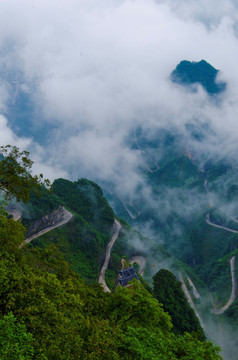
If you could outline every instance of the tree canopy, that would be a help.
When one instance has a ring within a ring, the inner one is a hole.
[[[158,272],[157,272],[153,278],[154,284],[154,295],[159,302],[163,303],[165,311],[168,312],[171,317],[174,326],[173,330],[175,334],[182,334],[185,332],[195,332],[199,338],[204,339],[204,334],[198,319],[195,314],[193,310],[188,303],[181,286],[181,283],[178,282],[176,278],[169,270],[162,269]]]
[[[50,184],[49,180],[45,179],[44,181],[42,174],[33,176],[31,172],[33,161],[29,159],[29,152],[25,151],[21,151],[15,146],[8,145],[0,147],[0,189],[4,191],[7,198],[15,197],[17,201],[27,201],[30,196],[30,192],[33,191],[39,192],[42,186],[49,188]]]
[[[187,333],[180,335],[175,334],[171,331],[172,325],[170,317],[163,309],[161,303],[140,284],[135,282],[130,289],[117,287],[114,293],[104,293],[102,289],[98,284],[86,285],[79,275],[70,269],[59,250],[53,244],[45,249],[25,247],[18,248],[24,237],[24,228],[21,223],[0,215],[0,359],[39,360],[82,360],[86,359],[95,360],[134,360],[139,359],[180,360],[217,360],[221,359],[218,348],[213,346],[210,342],[198,340],[196,336]],[[31,168],[32,162],[28,162],[28,155],[10,147],[6,149],[5,156],[2,161],[1,186],[6,188],[8,194],[17,196],[17,199],[27,199],[30,185],[38,184],[37,178],[31,178],[27,170]],[[14,151],[5,163],[8,152]],[[5,179],[9,177],[9,185]]]

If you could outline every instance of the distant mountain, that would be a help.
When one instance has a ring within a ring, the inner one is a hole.
[[[180,127],[169,127],[160,128],[152,134],[147,132],[142,128],[135,128],[128,141],[132,149],[137,150],[141,155],[141,165],[138,171],[142,180],[135,192],[124,196],[113,191],[108,191],[107,196],[117,214],[122,217],[145,236],[149,235],[155,242],[162,244],[168,252],[188,265],[210,291],[205,294],[198,284],[201,305],[195,303],[198,312],[203,321],[203,325],[211,337],[215,336],[217,341],[224,350],[224,359],[237,360],[236,350],[238,346],[237,335],[238,303],[237,289],[238,269],[237,263],[238,255],[238,193],[237,189],[238,177],[237,166],[228,158],[214,155],[202,149],[201,144],[207,142],[212,133],[209,119],[189,118],[189,111],[185,131]],[[181,62],[171,76],[172,80],[195,92],[199,83],[215,100],[212,105],[215,109],[219,96],[226,87],[225,83],[216,84],[218,71],[206,62],[202,61],[198,63]],[[221,326],[221,332],[214,332],[213,327]],[[192,288],[189,281],[188,286],[191,293]],[[182,71],[187,65],[187,71]],[[153,264],[157,264],[157,257]]]
[[[226,82],[217,82],[217,76],[219,72],[218,70],[204,60],[202,60],[199,62],[192,62],[184,60],[178,64],[176,68],[171,74],[171,80],[176,83],[187,86],[191,86],[196,84],[200,84],[206,90],[208,94],[213,95],[218,94],[222,92],[226,89]],[[196,92],[196,88],[193,87],[192,90]]]

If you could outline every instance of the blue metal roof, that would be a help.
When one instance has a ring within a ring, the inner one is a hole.
[[[140,279],[133,266],[132,266],[128,268],[123,270],[120,270],[119,273],[118,283],[122,286],[126,286],[128,283],[130,281],[135,278],[135,279],[140,280]]]

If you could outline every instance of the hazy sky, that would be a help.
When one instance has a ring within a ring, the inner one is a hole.
[[[238,10],[235,1],[179,0],[46,0],[1,0],[0,6],[0,108],[1,144],[11,143],[31,151],[37,169],[52,179],[61,176],[73,179],[80,177],[113,181],[123,189],[133,190],[134,184],[141,182],[137,169],[141,161],[141,151],[128,148],[126,140],[135,127],[140,125],[145,133],[152,132],[162,127],[172,126],[184,131],[184,124],[194,118],[209,122],[213,132],[202,146],[209,152],[221,152],[235,158],[237,151],[238,119],[238,66]],[[221,71],[220,77],[229,84],[222,103],[219,107],[209,100],[202,88],[195,94],[191,94],[170,82],[169,75],[179,62],[184,59],[195,61],[205,60]]]

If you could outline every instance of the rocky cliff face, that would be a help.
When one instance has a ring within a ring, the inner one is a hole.
[[[59,208],[41,218],[42,219],[36,220],[34,220],[29,227],[26,234],[26,237],[28,237],[34,234],[51,226],[53,226],[65,220],[66,214],[64,209],[63,206],[60,206]]]

